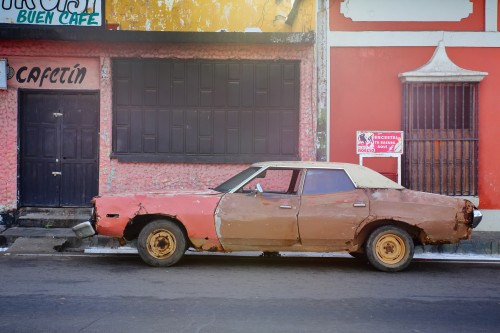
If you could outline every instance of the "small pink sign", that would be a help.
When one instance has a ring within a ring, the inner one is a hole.
[[[357,131],[356,138],[356,150],[357,154],[378,154],[382,155],[387,154],[403,154],[403,131]]]

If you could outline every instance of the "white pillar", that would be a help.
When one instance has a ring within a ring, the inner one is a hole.
[[[498,11],[498,4],[497,0],[486,0],[485,3],[485,31],[490,32],[494,32],[498,31],[498,19],[497,15]]]

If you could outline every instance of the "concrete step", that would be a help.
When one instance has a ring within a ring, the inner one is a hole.
[[[92,208],[76,208],[72,207],[66,208],[50,208],[28,207],[19,209],[19,214],[15,224],[20,227],[51,228],[70,228],[80,223],[89,219],[91,215]]]
[[[71,228],[48,228],[26,227],[11,227],[0,232],[0,247],[8,248],[8,252],[27,253],[73,252],[83,252],[85,248],[92,247],[104,247],[115,248],[120,246],[119,241],[111,237],[101,236],[95,236],[84,239],[78,239],[75,235]]]
[[[23,238],[35,240],[54,240],[52,239],[62,240],[61,244],[67,241],[69,241],[73,247],[79,246],[79,240],[75,236],[73,232],[70,228],[48,228],[26,227],[13,227],[6,230],[0,234],[5,240],[8,246],[10,246],[19,238]]]

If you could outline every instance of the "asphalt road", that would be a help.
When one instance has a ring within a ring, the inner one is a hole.
[[[500,264],[483,264],[438,262],[414,262],[407,271],[393,274],[375,271],[368,266],[347,258],[275,258],[200,256],[186,256],[178,266],[166,269],[146,267],[137,256],[20,256],[0,254],[0,332],[469,332],[496,332],[500,326]]]

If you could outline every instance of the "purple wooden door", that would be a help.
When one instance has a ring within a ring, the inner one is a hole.
[[[98,142],[99,96],[97,92],[49,91],[23,91],[21,95],[20,112],[21,117],[20,184],[20,206],[29,206],[60,207],[67,206],[89,206],[91,198],[97,194],[98,188]]]

